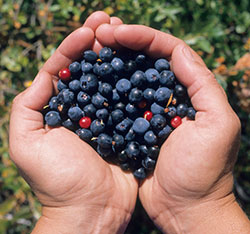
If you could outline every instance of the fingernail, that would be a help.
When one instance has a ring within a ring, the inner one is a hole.
[[[192,53],[191,49],[189,47],[185,46],[182,50],[184,55],[185,55],[187,59],[194,61],[195,59],[193,54]]]

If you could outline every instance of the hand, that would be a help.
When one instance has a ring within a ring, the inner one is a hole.
[[[130,25],[113,26],[105,24],[100,26],[96,32],[97,39],[104,45],[113,47],[122,46],[137,50],[141,50],[153,57],[165,57],[171,61],[171,67],[181,83],[187,87],[192,104],[197,111],[195,121],[184,119],[182,124],[171,134],[162,147],[154,173],[140,185],[139,192],[140,199],[148,214],[159,227],[166,233],[226,233],[233,233],[237,230],[245,230],[239,233],[248,233],[250,229],[236,229],[240,226],[236,224],[240,216],[249,227],[249,223],[237,204],[232,193],[233,181],[232,171],[235,163],[239,146],[240,126],[240,121],[228,103],[226,95],[200,57],[182,41],[170,35],[144,26]],[[227,217],[230,211],[238,218]],[[114,36],[106,38],[104,32]],[[225,230],[221,227],[225,220]],[[212,225],[221,221],[218,226]]]
[[[83,26],[75,31],[67,37],[37,75],[31,87],[17,96],[13,103],[10,124],[10,154],[21,173],[37,196],[43,206],[42,215],[35,228],[33,233],[96,233],[102,229],[102,233],[115,233],[124,231],[133,211],[137,195],[138,185],[132,174],[126,174],[118,167],[107,163],[87,144],[82,141],[77,135],[63,127],[51,128],[44,126],[41,110],[46,105],[56,89],[56,76],[61,68],[65,67],[78,58],[84,50],[92,48],[97,51],[102,47],[101,43],[95,39],[94,31],[101,23],[122,24],[121,20],[115,17],[110,17],[102,12],[96,12],[88,18]]]

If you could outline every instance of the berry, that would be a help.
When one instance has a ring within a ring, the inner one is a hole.
[[[162,59],[157,59],[154,65],[155,66],[155,70],[156,69],[160,72],[164,70],[169,70],[170,66],[169,62],[165,59],[161,58]]]
[[[145,72],[146,78],[149,85],[157,85],[160,78],[160,74],[159,73],[156,69],[150,68],[151,69],[147,69]]]
[[[108,120],[109,114],[108,110],[105,108],[104,108],[97,110],[96,115],[96,116],[99,120],[103,120],[105,122]]]
[[[151,88],[148,88],[144,90],[143,95],[145,99],[149,102],[153,102],[154,100],[154,98],[155,90]]]
[[[73,121],[78,121],[84,116],[84,112],[81,110],[82,109],[76,106],[74,106],[69,108],[68,113],[69,118]]]
[[[99,51],[99,56],[92,50],[84,50],[82,59],[71,63],[68,68],[62,69],[59,73],[60,78],[57,84],[58,94],[50,99],[48,104],[43,109],[45,123],[53,127],[61,125],[77,134],[80,138],[94,148],[103,159],[117,164],[124,170],[131,170],[136,178],[144,179],[150,171],[154,169],[162,145],[176,127],[180,125],[183,117],[187,116],[188,120],[194,120],[196,112],[187,94],[187,89],[181,85],[170,68],[169,62],[163,58],[153,59],[142,53],[127,49],[120,51],[114,51],[110,48],[105,47]]]
[[[78,129],[76,132],[76,133],[83,141],[90,142],[91,138],[93,137],[92,133],[89,129],[81,128],[83,129]]]
[[[145,169],[149,170],[153,170],[155,166],[156,163],[157,162],[149,157],[146,157],[143,161],[142,159],[142,164]]]
[[[132,126],[132,128],[134,131],[136,133],[140,135],[142,135],[149,129],[150,125],[150,123],[144,118],[140,117],[138,118],[134,121],[134,122]]]
[[[86,129],[90,127],[91,123],[91,119],[89,117],[85,116],[86,117],[82,117],[79,121],[79,124],[81,128],[85,128]]]
[[[186,116],[188,111],[188,106],[186,104],[182,104],[182,103],[178,105],[176,109],[177,115],[181,117],[182,118]]]
[[[187,117],[192,120],[196,119],[195,118],[196,112],[193,107],[189,107],[187,113]]]
[[[46,124],[53,127],[58,126],[61,124],[61,118],[58,112],[54,111],[49,111],[45,116],[45,120]]]
[[[67,84],[66,84],[60,79],[57,84],[57,88],[59,92],[63,90],[63,89],[67,89],[68,85],[67,87]]]
[[[152,119],[153,115],[154,114],[150,111],[145,111],[143,116],[146,120],[150,121]]]
[[[154,130],[158,131],[162,130],[165,126],[166,125],[166,121],[165,117],[161,116],[163,115],[157,114],[153,116],[150,122],[151,126]]]
[[[97,142],[100,147],[105,148],[111,148],[112,144],[112,137],[111,137],[108,135],[104,133],[101,133],[98,137]]]
[[[130,141],[127,145],[125,150],[128,157],[131,158],[137,158],[139,156],[140,152],[139,143],[135,141]]]
[[[140,168],[135,170],[133,174],[134,174],[134,175],[137,179],[141,179],[141,180],[146,178],[146,173],[144,168],[142,167]]]
[[[116,57],[112,59],[111,64],[111,65],[115,71],[120,72],[124,69],[124,62],[119,58]]]
[[[132,103],[137,103],[141,101],[143,97],[143,92],[137,88],[134,88],[130,91],[129,96],[129,101]]]
[[[101,121],[97,119],[95,120],[92,122],[91,122],[90,126],[90,130],[91,130],[94,136],[98,136],[99,134],[104,132],[105,128],[105,124]]]
[[[98,57],[96,53],[94,51],[90,50],[86,50],[83,54],[83,56],[86,62],[92,63],[93,65],[94,61],[95,63]]]
[[[157,103],[162,104],[166,104],[168,101],[172,93],[172,90],[169,89],[165,87],[161,87],[157,89],[154,95],[154,98]]]
[[[155,145],[157,142],[157,138],[153,131],[149,130],[151,131],[147,131],[144,136],[144,138],[145,142],[149,145]]]
[[[182,122],[182,120],[180,116],[177,116],[172,119],[171,120],[171,125],[173,128],[177,128]]]
[[[99,52],[99,57],[102,61],[107,62],[111,61],[113,58],[113,53],[111,49],[107,47],[102,48]]]
[[[60,79],[65,82],[70,80],[71,76],[70,70],[67,68],[63,68],[65,69],[61,69],[58,74]]]
[[[132,86],[139,88],[143,88],[143,87],[146,83],[146,78],[145,73],[139,70],[137,71],[132,75],[130,79]]]
[[[116,83],[116,90],[119,92],[117,93],[124,94],[125,94],[129,92],[131,88],[131,82],[127,79],[124,78],[120,80]]]

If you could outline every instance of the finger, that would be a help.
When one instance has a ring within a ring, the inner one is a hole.
[[[179,81],[187,87],[189,96],[194,107],[197,111],[211,112],[215,113],[219,113],[228,112],[226,111],[229,107],[225,94],[212,73],[201,60],[199,56],[189,47],[186,45],[180,45],[173,49],[172,58],[172,68]]]
[[[25,135],[28,132],[42,129],[44,127],[43,122],[43,115],[37,110],[42,110],[43,108],[48,102],[53,93],[53,80],[50,74],[44,71],[38,74],[33,83],[30,87],[16,97],[13,102],[12,107],[10,122],[10,138],[21,136]]]
[[[109,24],[110,22],[110,16],[106,13],[102,11],[97,11],[93,13],[86,19],[86,20],[84,24],[84,27],[88,27],[92,29],[95,33],[95,31],[98,27],[100,25],[104,23],[105,23]]]
[[[153,57],[167,57],[171,56],[173,49],[179,44],[184,44],[183,41],[173,36],[145,26],[139,25],[120,25],[115,29],[114,34],[114,38],[117,43],[125,47],[135,50],[142,50],[146,53]]]
[[[120,18],[116,17],[111,17],[110,20],[110,24],[113,25],[119,25],[123,24],[123,22]]]
[[[52,75],[57,75],[60,69],[61,69],[68,66],[71,62],[80,58],[83,51],[91,48],[94,42],[94,34],[93,30],[87,27],[81,27],[73,32],[67,37],[64,40],[54,53],[47,61],[42,68],[41,71],[45,71]]]
[[[98,54],[99,54],[99,51],[104,47],[96,38],[95,41],[93,45],[92,50]]]
[[[96,37],[100,44],[107,47],[111,47],[113,49],[120,49],[122,46],[115,40],[114,33],[118,26],[120,25],[113,24],[115,25],[107,24],[101,24],[96,30]]]

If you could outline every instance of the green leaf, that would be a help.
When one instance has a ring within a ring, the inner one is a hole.
[[[197,41],[197,46],[202,50],[208,53],[211,53],[212,51],[212,47],[209,41],[205,39],[202,39]]]
[[[15,206],[17,202],[16,198],[12,196],[13,197],[11,197],[6,200],[1,204],[0,205],[0,216],[3,216],[10,212]]]

